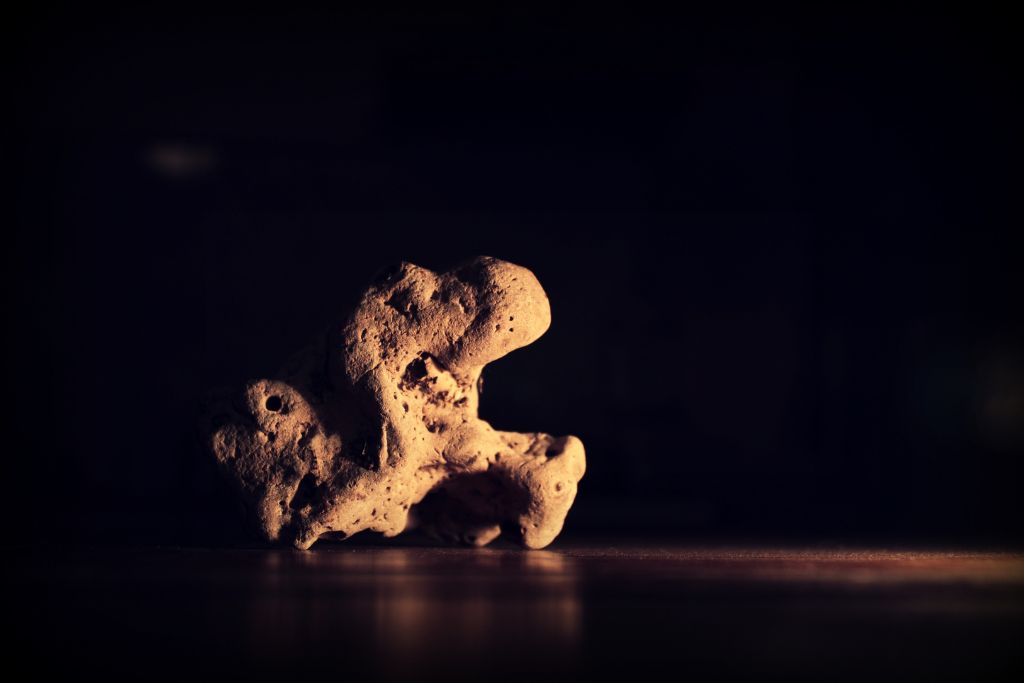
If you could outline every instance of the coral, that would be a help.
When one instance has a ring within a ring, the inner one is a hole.
[[[211,402],[206,429],[209,445],[223,473],[234,483],[259,532],[267,539],[306,548],[322,538],[345,538],[367,529],[391,537],[418,525],[444,539],[482,546],[510,528],[526,547],[543,548],[559,534],[585,469],[584,447],[578,437],[497,431],[478,416],[481,374],[487,364],[538,339],[550,325],[550,306],[541,285],[529,270],[494,258],[482,257],[443,275],[406,263],[381,276],[365,293],[343,326],[329,331],[287,363],[279,378],[250,381],[241,393]]]

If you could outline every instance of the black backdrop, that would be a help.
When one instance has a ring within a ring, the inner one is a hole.
[[[487,369],[482,415],[501,428],[578,434],[587,446],[588,468],[566,534],[668,534],[682,537],[1003,542],[1020,538],[1024,399],[1020,249],[1020,94],[1009,21],[1001,16],[835,14],[768,16],[738,10],[667,17],[594,13],[470,15],[428,13],[216,16],[48,10],[7,21],[14,220],[7,237],[8,477],[16,538],[33,541],[221,543],[244,539],[214,471],[193,440],[197,406],[208,389],[271,374],[291,351],[335,321],[377,269],[399,259],[442,270],[478,253],[493,255],[534,269],[552,300],[553,326],[544,338]]]

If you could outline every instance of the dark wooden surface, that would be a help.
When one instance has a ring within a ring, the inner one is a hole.
[[[509,547],[482,549],[333,545],[302,552],[280,549],[196,549],[168,548],[23,551],[16,559],[14,660],[24,659],[37,672],[109,673],[138,677],[220,676],[229,672],[285,681],[291,674],[321,672],[327,680],[470,678],[477,680],[520,678],[527,674],[606,674],[630,680],[643,676],[660,680],[721,678],[982,680],[1013,675],[1020,667],[1024,612],[1024,555],[1006,552],[705,547],[652,543],[560,543],[548,550],[527,552]]]

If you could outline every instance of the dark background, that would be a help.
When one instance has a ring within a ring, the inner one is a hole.
[[[578,434],[586,444],[589,466],[565,534],[777,539],[1006,543],[1022,538],[1021,456],[1024,451],[1024,338],[1020,239],[1020,76],[1011,21],[1000,15],[834,13],[766,16],[733,8],[668,17],[584,11],[561,13],[187,16],[179,11],[120,13],[50,9],[6,21],[13,221],[7,235],[7,487],[15,537],[24,541],[231,543],[245,539],[224,487],[194,438],[197,410],[208,389],[272,375],[287,355],[343,316],[377,269],[399,259],[442,270],[480,253],[532,268],[550,295],[554,323],[543,339],[488,367],[481,415],[501,428]]]

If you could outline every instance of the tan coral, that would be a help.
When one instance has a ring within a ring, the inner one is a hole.
[[[550,302],[530,270],[489,257],[480,257],[453,271],[441,275],[405,262],[370,286],[342,329],[329,332],[285,366],[280,380],[250,381],[241,398],[215,401],[209,428],[211,449],[222,469],[237,486],[260,531],[267,539],[287,541],[306,549],[321,538],[344,538],[368,529],[391,537],[418,523],[440,536],[475,545],[486,545],[500,534],[503,526],[512,526],[526,547],[543,548],[559,534],[585,469],[584,447],[578,437],[497,431],[478,417],[480,375],[485,365],[537,339],[550,327]]]

